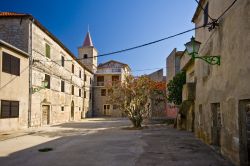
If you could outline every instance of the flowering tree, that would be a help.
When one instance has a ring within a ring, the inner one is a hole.
[[[136,77],[130,76],[125,77],[125,81],[110,85],[108,89],[109,93],[108,98],[109,103],[110,103],[117,106],[130,120],[135,128],[140,128],[143,121],[143,119],[147,117],[150,110],[150,104],[149,100],[153,93],[161,94],[164,95],[165,90],[164,85],[166,84],[161,83],[157,83],[145,76]]]

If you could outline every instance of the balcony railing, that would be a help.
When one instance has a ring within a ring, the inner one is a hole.
[[[97,86],[104,86],[104,82],[97,82]]]
[[[121,73],[122,71],[122,69],[120,68],[111,68],[109,69],[101,69],[97,70],[97,72],[95,73],[101,74],[114,73]]]

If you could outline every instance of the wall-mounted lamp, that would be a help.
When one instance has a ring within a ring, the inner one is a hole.
[[[43,89],[47,88],[48,84],[48,81],[44,80],[43,79],[41,87],[33,88],[32,87],[32,92],[33,94]]]
[[[198,53],[201,43],[195,40],[194,37],[192,37],[190,42],[187,42],[185,45],[186,49],[188,53],[188,55],[190,55],[192,59],[197,59],[195,58],[201,59],[212,65],[220,65],[220,56],[207,56],[209,55],[203,56],[199,56]]]

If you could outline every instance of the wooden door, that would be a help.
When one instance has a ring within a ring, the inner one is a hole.
[[[212,119],[213,123],[212,128],[212,141],[214,146],[220,150],[221,144],[221,117],[220,104],[218,103],[214,103],[211,105],[212,109]]]
[[[43,105],[42,108],[42,125],[48,125],[50,122],[50,111],[49,107],[50,109],[49,105]]]
[[[71,120],[74,120],[74,102],[72,100],[71,105]]]
[[[240,100],[239,103],[239,133],[240,151],[240,165],[243,166],[250,166],[250,99],[246,100]]]

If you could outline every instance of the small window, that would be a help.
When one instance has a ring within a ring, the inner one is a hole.
[[[101,89],[101,96],[106,96],[106,89]]]
[[[61,64],[63,68],[64,66],[65,59],[64,56],[61,56]]]
[[[72,95],[74,95],[74,86],[72,84],[71,89]]]
[[[81,69],[79,69],[79,78],[81,78]]]
[[[88,80],[87,79],[87,77],[85,73],[84,75],[84,81]]]
[[[10,101],[2,100],[1,103],[1,118],[18,118],[19,116],[19,101]]]
[[[204,9],[204,25],[203,23],[204,26],[208,24],[208,5],[210,4],[207,3]]]
[[[2,71],[4,72],[18,76],[20,76],[20,59],[7,53],[3,52],[2,57],[3,57],[2,62]]]
[[[81,107],[79,107],[79,111],[81,111]]]
[[[74,73],[74,64],[72,64],[72,73]]]
[[[90,86],[92,84],[92,80],[90,76]]]
[[[51,50],[50,45],[46,43],[45,46],[46,51],[45,49],[46,56],[48,58],[50,58]]]
[[[45,81],[48,83],[46,87],[44,87],[50,89],[50,75],[45,74]]]
[[[84,98],[86,98],[86,91],[84,91]]]
[[[88,55],[86,54],[84,54],[84,59],[87,59],[88,57]]]
[[[81,97],[81,89],[79,87],[79,97]]]
[[[61,110],[62,111],[64,111],[64,107],[62,105]]]
[[[61,81],[61,92],[65,92],[65,82],[63,81]]]

